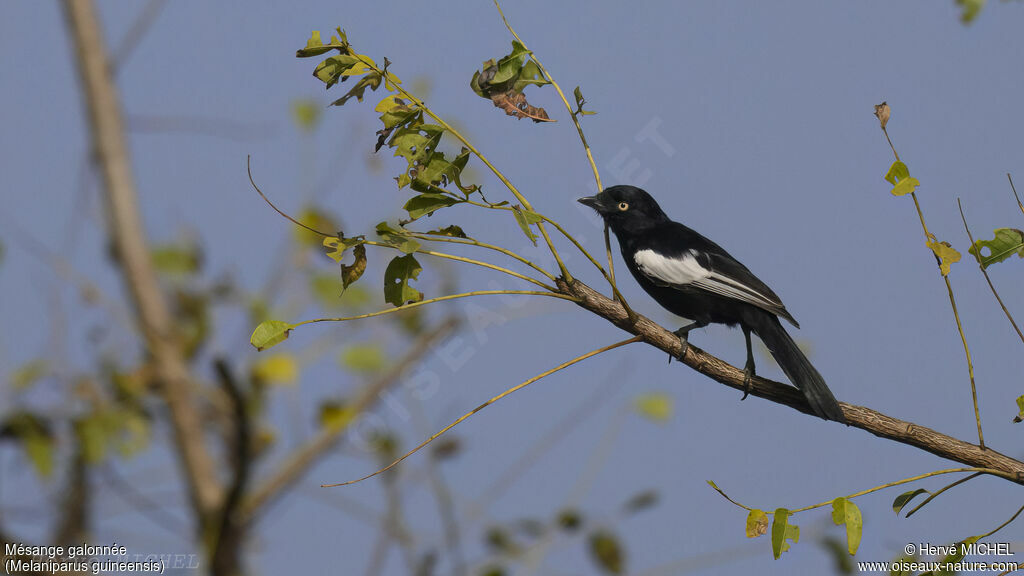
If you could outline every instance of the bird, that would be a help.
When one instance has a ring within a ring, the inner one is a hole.
[[[792,383],[801,390],[814,414],[824,419],[845,423],[844,413],[821,375],[800,349],[780,322],[780,317],[799,329],[799,324],[769,287],[719,245],[684,225],[670,219],[650,194],[635,186],[617,185],[608,188],[593,196],[579,198],[578,202],[596,210],[616,236],[625,264],[641,287],[664,309],[691,321],[674,332],[683,344],[679,359],[685,356],[690,331],[713,323],[741,327],[746,343],[745,390],[744,399],[748,394],[756,371],[751,345],[751,332],[759,337]]]

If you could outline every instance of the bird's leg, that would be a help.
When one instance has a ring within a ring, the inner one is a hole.
[[[689,346],[688,341],[688,334],[692,329],[701,328],[707,325],[707,322],[694,321],[689,324],[680,328],[672,333],[679,337],[681,345],[681,350],[677,357],[678,361],[683,361],[686,352]],[[670,353],[669,358],[669,362],[671,364],[672,356]]]
[[[750,335],[751,331],[745,324],[742,328],[746,345],[747,357],[744,369],[744,394],[740,401],[745,399],[750,393],[752,386],[752,379],[755,375],[755,366],[752,352],[751,339]]]

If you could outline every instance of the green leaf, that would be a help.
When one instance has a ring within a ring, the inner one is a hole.
[[[1018,415],[1013,419],[1013,422],[1018,423],[1024,420],[1024,395],[1017,397],[1016,401],[1019,411]]]
[[[365,245],[360,243],[353,249],[354,261],[351,265],[341,264],[342,291],[344,292],[348,287],[362,276],[365,270],[367,263]]]
[[[994,238],[990,240],[976,240],[968,251],[978,260],[982,267],[986,268],[992,264],[1002,262],[1015,254],[1024,259],[1024,234],[1021,230],[1010,228],[999,228],[994,230]],[[989,249],[987,255],[982,252],[985,248]]]
[[[421,244],[415,239],[408,237],[407,232],[403,229],[391,227],[387,222],[381,222],[376,227],[376,232],[383,242],[398,249],[407,254],[411,254],[420,248]]]
[[[673,402],[671,396],[663,393],[651,393],[638,396],[634,401],[634,408],[640,415],[650,420],[657,422],[664,422],[671,418],[673,411]]]
[[[298,127],[303,131],[308,133],[313,131],[318,125],[321,114],[321,107],[312,99],[306,99],[293,101],[291,108],[293,119]]]
[[[931,494],[927,489],[919,488],[914,490],[908,491],[901,494],[895,498],[892,504],[892,510],[898,515],[906,505],[910,503],[913,499],[922,494]]]
[[[152,263],[158,272],[171,276],[182,277],[197,273],[201,267],[202,255],[198,245],[191,243],[176,243],[174,244],[166,244],[154,247],[151,252]]]
[[[624,505],[625,512],[634,513],[653,507],[657,504],[659,497],[657,491],[653,490],[646,490],[632,496]]]
[[[426,232],[427,235],[433,235],[468,239],[468,237],[464,232],[462,228],[456,225],[449,225],[449,226]]]
[[[513,211],[515,219],[526,236],[536,247],[538,236],[531,230],[530,225],[543,221],[541,216],[531,211],[526,210],[517,204],[513,206]]]
[[[624,551],[616,535],[604,528],[591,533],[588,539],[588,548],[591,558],[604,573],[618,575],[624,573]]]
[[[417,302],[423,299],[423,294],[409,285],[410,280],[416,280],[422,268],[411,253],[391,260],[385,272],[384,287],[385,301],[399,307],[408,303]]]
[[[35,468],[38,475],[44,478],[49,477],[53,472],[55,461],[56,443],[54,439],[47,435],[39,435],[33,434],[22,438],[23,446],[27,456]]]
[[[12,388],[18,391],[22,391],[31,388],[34,383],[47,374],[47,365],[44,359],[35,359],[21,366],[10,375],[10,381]]]
[[[432,215],[436,210],[459,203],[459,200],[443,194],[437,193],[423,193],[410,199],[403,207],[409,214],[410,220],[415,220],[425,215]]]
[[[597,114],[593,111],[584,110],[583,107],[586,103],[586,101],[582,94],[581,90],[578,85],[573,92],[577,108],[574,114],[589,115]]]
[[[351,238],[329,237],[323,238],[322,242],[322,246],[327,249],[326,254],[337,262],[341,262],[347,249],[351,247],[361,246],[365,241],[364,235]]]
[[[550,83],[543,75],[538,65],[532,60],[527,61],[530,52],[517,41],[513,41],[513,49],[511,53],[503,57],[496,63],[492,60],[485,61],[482,66],[482,70],[475,72],[470,82],[470,86],[477,95],[492,101],[495,106],[504,110],[508,115],[518,118],[529,118],[535,122],[552,121],[544,109],[530,105],[522,91],[529,85],[545,85]]]
[[[909,177],[909,168],[901,161],[897,161],[893,163],[884,178],[891,184],[896,185],[899,181]]]
[[[385,367],[386,363],[385,353],[379,344],[368,343],[366,344],[355,344],[343,350],[339,359],[342,366],[351,371],[363,373],[371,373],[379,371]]]
[[[345,95],[329,104],[332,106],[342,106],[349,100],[354,97],[360,102],[362,102],[367,88],[376,91],[379,87],[383,77],[376,71],[366,73]],[[345,71],[343,75],[351,75],[360,65],[364,68],[359,72],[366,72],[365,64],[360,64]]]
[[[0,425],[0,438],[11,437],[18,440],[27,457],[40,477],[45,478],[49,477],[53,472],[55,460],[56,442],[47,420],[41,416],[27,411],[21,411],[9,415]]]
[[[961,14],[960,18],[962,23],[967,24],[972,23],[985,5],[987,0],[956,0],[956,4],[961,8]]]
[[[314,70],[313,75],[326,84],[326,88],[330,88],[341,80],[343,74],[353,68],[354,66],[362,64],[358,58],[352,55],[346,54],[341,54],[330,56],[319,63]]]
[[[770,522],[767,514],[763,511],[758,509],[754,509],[749,512],[746,522],[745,533],[747,538],[755,538],[767,533]]]
[[[251,370],[252,378],[257,381],[270,384],[293,385],[297,381],[299,373],[299,365],[294,355],[287,353],[280,353],[263,357],[254,364]]]
[[[793,543],[799,542],[799,526],[788,524],[788,519],[791,514],[787,508],[777,508],[773,514],[774,518],[772,525],[772,532],[771,537],[773,553],[775,559],[779,558],[781,554],[789,549],[791,545],[786,541],[791,539]]]
[[[319,411],[319,422],[322,427],[338,430],[346,428],[355,415],[343,402],[331,401],[326,401],[321,404]]]
[[[831,502],[833,507],[832,518],[833,522],[837,525],[841,525],[845,524],[846,528],[847,544],[847,548],[851,556],[855,554],[861,542],[863,523],[862,516],[860,511],[856,504],[844,497],[838,497]]]
[[[324,231],[338,231],[340,227],[336,219],[331,215],[317,206],[311,205],[307,205],[302,208],[297,218],[298,221],[313,229]],[[302,246],[315,247],[321,247],[323,236],[301,227],[293,227],[293,240],[298,244]]]
[[[580,528],[583,522],[583,518],[579,510],[572,508],[562,509],[557,515],[555,522],[559,528],[568,532],[572,532]]]
[[[250,343],[259,351],[269,348],[287,339],[291,331],[295,326],[286,322],[275,320],[267,320],[260,323],[251,335]]]
[[[941,272],[943,276],[947,276],[950,271],[951,264],[961,260],[961,254],[956,250],[947,242],[939,242],[933,235],[929,234],[929,239],[926,244],[933,252]]]
[[[914,191],[916,187],[920,184],[918,180],[909,177],[909,170],[904,163],[900,161],[896,161],[891,166],[884,178],[894,186],[891,192],[896,196],[902,196]]]
[[[891,191],[894,196],[902,196],[915,191],[916,187],[920,185],[920,183],[916,178],[909,177],[901,181]]]
[[[313,31],[305,47],[297,51],[296,56],[300,58],[319,56],[333,49],[340,49],[347,50],[348,45],[345,33],[338,29],[339,37],[332,37],[330,44],[324,45],[319,31]]]

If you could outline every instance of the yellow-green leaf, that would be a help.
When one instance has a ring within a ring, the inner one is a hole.
[[[522,230],[532,243],[536,246],[538,237],[531,229],[531,225],[541,222],[543,220],[541,216],[531,211],[523,209],[519,204],[513,206],[513,212],[516,220]]]
[[[602,529],[594,532],[588,537],[588,546],[591,557],[598,566],[604,573],[616,575],[622,574],[624,570],[624,551],[616,535],[607,530]]]
[[[847,549],[851,555],[855,555],[860,543],[862,534],[863,522],[861,513],[858,507],[851,501],[842,496],[833,500],[832,504],[833,508],[832,517],[833,522],[837,525],[841,525],[845,524],[846,528],[847,544]]]
[[[909,168],[901,161],[897,161],[893,163],[884,178],[891,184],[896,185],[899,181],[909,177]]]
[[[459,200],[443,194],[437,193],[424,193],[409,199],[403,207],[409,214],[410,220],[415,220],[425,215],[432,215],[436,210],[459,203]]]
[[[307,98],[293,101],[291,108],[293,120],[300,129],[308,133],[315,129],[319,122],[322,109],[313,99]]]
[[[671,418],[673,411],[673,404],[672,399],[669,395],[662,393],[650,393],[638,396],[634,401],[634,408],[640,415],[653,421],[660,422],[664,422]]]
[[[747,538],[755,538],[767,533],[770,522],[768,516],[764,511],[758,509],[754,509],[749,512],[746,522],[746,529],[745,533]]]
[[[299,365],[293,354],[280,353],[263,357],[252,366],[252,377],[256,380],[270,384],[292,385],[297,381],[299,373]]]
[[[785,508],[777,508],[773,514],[774,518],[772,525],[772,532],[771,537],[773,553],[775,559],[779,558],[783,552],[788,551],[791,545],[786,541],[791,539],[794,544],[799,541],[799,526],[788,524],[788,519],[791,514],[789,510]]]
[[[933,252],[940,267],[941,274],[946,277],[950,271],[951,264],[961,260],[961,254],[956,250],[947,241],[939,242],[933,235],[929,235],[929,239],[927,245]]]
[[[982,267],[986,268],[992,264],[1002,262],[1015,254],[1024,259],[1024,234],[1021,230],[1010,228],[999,228],[994,230],[994,238],[990,240],[976,240],[969,251],[978,260]],[[987,249],[987,254],[983,254],[983,249]]]
[[[354,257],[354,261],[350,266],[342,263],[341,268],[342,290],[345,290],[362,276],[366,268],[367,262],[365,244],[357,244],[353,251]]]
[[[892,504],[892,508],[895,513],[899,514],[907,504],[919,495],[927,493],[931,494],[928,490],[921,488],[909,491],[908,491],[901,494],[895,498]]]
[[[295,326],[286,322],[275,320],[267,320],[260,323],[253,332],[251,336],[250,342],[257,350],[261,351],[277,344],[287,339],[291,331]]]
[[[16,390],[24,390],[30,388],[34,383],[45,375],[47,370],[47,366],[45,361],[41,359],[35,359],[23,365],[13,372],[10,377],[11,386]]]
[[[900,161],[896,161],[892,165],[884,178],[893,185],[892,194],[896,196],[902,196],[913,192],[920,183],[917,179],[909,177],[909,171],[906,165]]]
[[[339,430],[343,429],[352,421],[354,414],[345,404],[341,402],[328,401],[321,404],[319,411],[319,421],[322,427]]]
[[[386,365],[386,358],[383,350],[379,345],[370,343],[371,344],[357,344],[350,346],[342,351],[340,358],[341,365],[354,372],[362,372],[366,373],[379,371]]]
[[[384,285],[384,292],[385,300],[397,307],[413,302],[417,302],[423,299],[423,294],[409,285],[409,281],[417,279],[422,268],[410,253],[391,260],[385,272]]]
[[[1019,411],[1018,415],[1014,418],[1013,422],[1018,423],[1024,420],[1024,395],[1017,397],[1016,401]]]

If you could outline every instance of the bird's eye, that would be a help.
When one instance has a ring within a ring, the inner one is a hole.
[[[620,202],[618,205],[618,209],[621,211],[625,211],[629,208],[629,204],[626,202]]]

